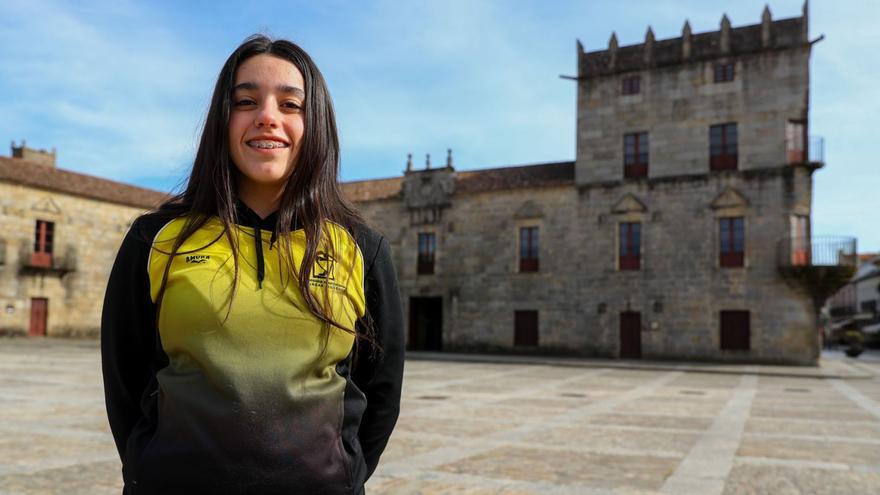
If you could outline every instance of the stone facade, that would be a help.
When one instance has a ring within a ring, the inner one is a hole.
[[[442,344],[431,349],[555,353],[622,357],[623,312],[639,314],[638,340],[641,357],[814,364],[818,357],[816,309],[808,291],[779,273],[779,248],[805,218],[808,239],[813,171],[822,166],[820,157],[808,157],[807,130],[810,44],[805,9],[803,17],[773,21],[766,9],[761,24],[733,29],[725,16],[718,32],[692,34],[687,23],[680,38],[656,41],[650,29],[643,44],[620,48],[614,35],[607,50],[586,53],[578,43],[577,159],[573,162],[456,173],[450,161],[445,168],[412,170],[411,158],[403,177],[345,185],[365,213],[386,232],[394,250],[413,340],[419,332],[440,332]],[[710,168],[710,125],[736,123],[738,163],[734,170],[715,171]],[[721,266],[720,218],[742,218],[745,240],[742,267]],[[649,144],[648,172],[642,177],[624,178],[624,133],[648,132]],[[748,349],[721,348],[722,311],[746,312]],[[620,223],[640,223],[640,269],[620,270]],[[539,269],[535,272],[519,272],[520,227],[539,227]],[[515,346],[515,311],[537,310],[538,346]],[[418,274],[419,234],[432,233],[436,242],[433,274]],[[438,297],[443,311],[425,313],[440,322],[436,327],[419,323],[417,298]],[[640,77],[640,91],[621,95],[622,78]],[[715,82],[718,64],[732,64],[733,80]],[[412,340],[410,348],[425,348]]]
[[[575,161],[460,172],[453,168],[451,150],[444,167],[414,170],[411,156],[402,177],[346,183],[343,191],[386,236],[393,248],[408,325],[408,346],[413,349],[542,353],[620,357],[673,358],[814,364],[818,357],[816,294],[785,273],[811,274],[808,250],[789,272],[795,236],[810,241],[812,173],[823,165],[807,140],[810,42],[806,9],[802,17],[773,21],[767,9],[760,24],[733,28],[725,16],[717,32],[692,34],[686,22],[680,38],[656,41],[650,28],[643,44],[621,47],[613,35],[606,50],[587,52],[578,43],[577,149]],[[48,335],[93,334],[98,329],[101,298],[118,244],[133,217],[164,199],[162,194],[30,163],[14,147],[12,159],[0,158],[0,221],[0,307],[11,308],[1,315],[0,328],[9,333],[26,333],[32,297],[49,298]],[[736,124],[735,166],[722,171],[711,166],[710,125]],[[28,267],[37,220],[54,221],[56,264],[50,270]],[[645,132],[648,151],[642,173],[625,175],[625,135]],[[721,221],[741,220],[744,243],[733,267],[722,256]],[[621,225],[639,224],[638,267],[623,266]],[[637,91],[621,91],[630,77],[638,76]],[[54,161],[54,154],[37,155],[36,161]],[[524,246],[537,247],[536,258]]]
[[[120,243],[132,220],[141,213],[157,204],[166,197],[160,193],[54,168],[54,153],[39,160],[32,160],[37,151],[27,149],[28,159],[0,157],[0,278],[0,335],[26,335],[33,328],[34,299],[47,299],[47,310],[42,333],[49,336],[96,336],[99,332],[102,303],[107,280]],[[38,221],[53,222],[52,257],[47,266],[32,263]],[[22,155],[22,149],[13,147],[13,157]]]

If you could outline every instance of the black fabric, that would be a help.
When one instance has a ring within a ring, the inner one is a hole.
[[[367,260],[372,260],[367,266],[365,279],[367,304],[367,314],[359,329],[360,334],[364,333],[363,325],[371,323],[376,332],[376,340],[381,348],[378,353],[367,339],[358,339],[356,352],[358,357],[351,375],[356,387],[365,393],[368,407],[361,420],[361,426],[358,430],[358,438],[367,467],[366,480],[374,471],[398,418],[404,362],[404,324],[396,272],[392,260],[390,247],[384,238],[373,233],[369,233],[359,242]]]

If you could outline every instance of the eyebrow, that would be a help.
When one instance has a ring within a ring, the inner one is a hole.
[[[277,85],[276,90],[282,93],[292,94],[301,98],[305,98],[305,94],[302,89],[294,86],[286,85]],[[259,90],[259,85],[253,82],[243,82],[234,86],[233,92],[240,90]]]

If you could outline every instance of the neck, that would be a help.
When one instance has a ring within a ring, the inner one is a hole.
[[[279,206],[283,189],[276,186],[254,184],[242,185],[238,187],[238,198],[259,216],[264,219],[277,210]]]

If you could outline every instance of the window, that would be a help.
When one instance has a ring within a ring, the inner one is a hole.
[[[733,81],[735,76],[734,63],[714,64],[714,83],[724,82],[728,82]]]
[[[640,270],[640,223],[619,223],[619,270]]]
[[[729,310],[722,310],[720,313],[720,344],[721,350],[750,350],[750,316],[749,311]]]
[[[514,346],[521,347],[519,346],[538,347],[538,311],[534,310],[519,310],[515,311],[514,334]]]
[[[710,169],[714,171],[731,170],[737,170],[737,123],[728,123],[726,124],[714,125],[710,127]]]
[[[630,133],[624,135],[624,178],[630,178],[647,177],[649,154],[649,141],[647,132],[640,132],[638,133]]]
[[[536,272],[539,268],[539,238],[538,227],[524,227],[520,229],[520,261],[519,268],[520,272]]]
[[[622,78],[621,95],[629,95],[636,94],[640,93],[640,76],[635,75]]]
[[[744,221],[743,217],[719,218],[720,232],[720,267],[744,267]]]
[[[418,274],[434,274],[434,258],[436,246],[435,237],[434,233],[418,233]]]
[[[806,143],[805,125],[804,121],[798,121],[792,120],[787,122],[786,131],[786,153],[787,163],[791,164],[804,163],[807,159],[805,141]]]
[[[31,261],[32,265],[37,266],[47,267],[51,266],[52,261],[54,230],[54,223],[42,220],[36,220],[34,250]]]
[[[791,264],[794,266],[804,266],[811,264],[811,245],[809,221],[809,216],[805,215],[791,215]]]

